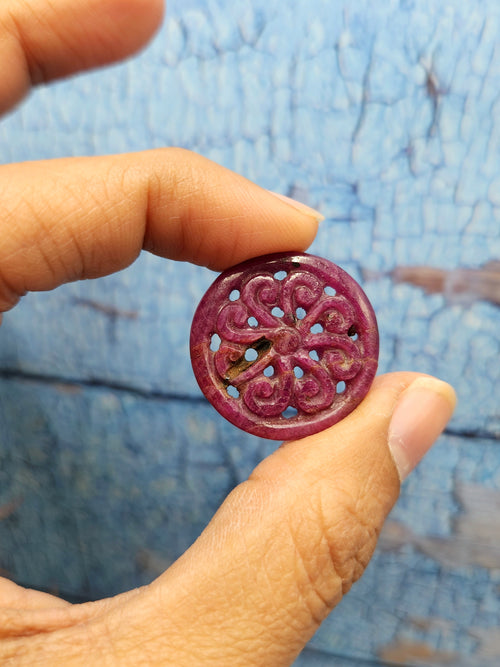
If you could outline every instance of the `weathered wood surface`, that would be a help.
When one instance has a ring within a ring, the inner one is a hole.
[[[0,160],[5,161],[182,145],[202,153],[276,191],[287,193],[319,208],[326,217],[313,250],[339,263],[362,282],[378,314],[382,342],[381,371],[410,368],[434,373],[456,385],[460,405],[446,435],[405,486],[366,575],[326,623],[297,662],[300,666],[381,664],[482,666],[500,664],[500,269],[500,7],[495,0],[436,3],[423,0],[382,3],[299,0],[288,7],[273,0],[246,2],[186,0],[169,2],[169,19],[149,50],[130,63],[41,90],[0,125]],[[143,255],[129,270],[102,280],[66,286],[50,294],[31,295],[3,321],[0,338],[0,568],[21,582],[83,597],[104,596],[150,580],[191,543],[225,495],[275,445],[243,434],[222,420],[201,398],[189,367],[187,339],[193,308],[213,277],[211,272]]]

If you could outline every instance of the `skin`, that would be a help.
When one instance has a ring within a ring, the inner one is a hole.
[[[284,445],[259,465],[248,480],[230,494],[200,538],[173,566],[148,586],[108,599],[77,606],[0,578],[0,664],[5,665],[232,665],[290,665],[320,624],[365,570],[383,522],[399,494],[399,476],[387,444],[389,423],[399,397],[418,375],[411,372],[378,377],[365,401],[344,421],[317,435]],[[10,309],[29,290],[47,290],[67,281],[102,276],[130,265],[143,248],[162,256],[219,269],[267,252],[306,249],[316,234],[317,222],[312,216],[212,162],[184,150],[166,149],[135,154],[5,165],[0,167],[0,312]],[[2,0],[0,7],[0,61],[6,65],[0,78],[0,110],[11,108],[36,83],[123,58],[143,46],[160,23],[163,11],[161,0]]]

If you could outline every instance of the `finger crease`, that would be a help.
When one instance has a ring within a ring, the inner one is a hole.
[[[299,595],[307,609],[314,623],[319,626],[324,619],[325,615],[332,609],[332,605],[321,592],[317,582],[313,576],[311,566],[307,565],[295,535],[293,531],[290,531],[296,557],[297,566],[301,569],[307,580],[307,591],[305,591],[303,586],[299,582],[298,589]],[[316,601],[320,603],[320,607],[323,611],[317,612],[317,605],[313,600],[309,599],[312,593]],[[321,542],[326,542],[325,537],[321,537]]]

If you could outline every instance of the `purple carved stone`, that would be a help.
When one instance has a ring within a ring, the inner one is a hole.
[[[341,268],[325,259],[302,253],[280,253],[252,259],[227,270],[217,278],[201,300],[193,320],[190,342],[193,370],[203,393],[221,415],[240,428],[261,437],[280,440],[303,437],[322,430],[346,417],[363,399],[371,386],[378,364],[379,337],[375,314],[362,288]]]

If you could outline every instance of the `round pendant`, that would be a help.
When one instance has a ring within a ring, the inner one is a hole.
[[[279,440],[300,438],[322,430],[346,417],[362,400],[371,386],[378,364],[379,337],[375,314],[365,294],[357,282],[339,267],[326,259],[303,253],[279,253],[253,259],[224,271],[213,283],[200,302],[192,323],[190,342],[192,366],[201,391],[221,415],[238,427],[257,436]]]

